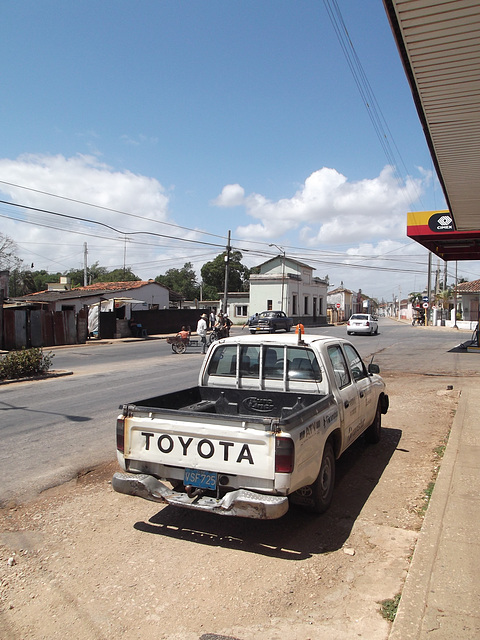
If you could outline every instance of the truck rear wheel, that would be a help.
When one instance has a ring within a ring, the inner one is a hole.
[[[330,505],[332,500],[335,482],[335,457],[333,447],[330,441],[325,444],[320,470],[317,478],[314,483],[297,491],[298,497],[292,494],[292,502],[300,505],[305,509],[311,512],[319,514],[324,513]]]
[[[313,506],[312,510],[316,513],[324,513],[330,505],[332,500],[335,482],[335,456],[331,442],[327,442],[325,445],[319,474],[316,480],[312,486],[313,498]]]

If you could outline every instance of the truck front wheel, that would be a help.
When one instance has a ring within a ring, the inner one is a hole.
[[[381,437],[381,404],[380,399],[378,402],[374,420],[365,432],[365,436],[368,443],[375,444],[379,442]]]

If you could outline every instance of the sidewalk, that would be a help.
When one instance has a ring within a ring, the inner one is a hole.
[[[475,640],[480,638],[480,398],[477,379],[463,378],[461,395],[448,442],[425,519],[418,540],[402,594],[398,611],[388,640]]]

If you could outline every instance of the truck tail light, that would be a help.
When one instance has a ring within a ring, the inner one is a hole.
[[[125,418],[121,417],[117,419],[116,430],[116,446],[118,451],[124,453],[124,419]]]
[[[275,455],[275,473],[290,473],[293,471],[294,463],[294,445],[291,438],[276,436]]]

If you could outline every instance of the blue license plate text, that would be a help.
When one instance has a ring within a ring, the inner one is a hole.
[[[184,486],[189,485],[200,488],[215,490],[217,485],[217,473],[207,471],[191,469],[185,469],[184,474]]]

